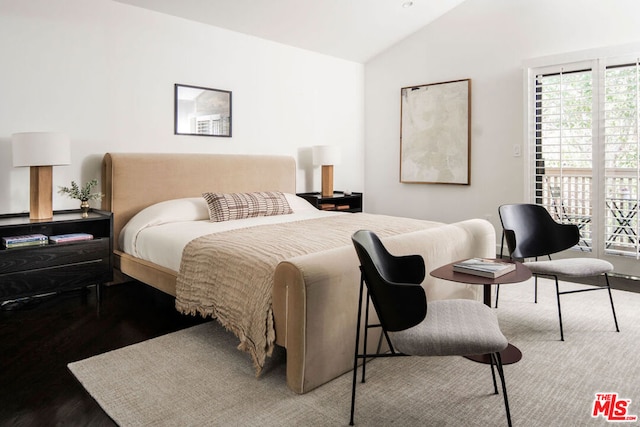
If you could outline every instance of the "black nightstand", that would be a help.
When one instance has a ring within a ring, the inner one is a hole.
[[[56,211],[50,220],[30,220],[28,214],[0,215],[0,237],[34,234],[38,233],[48,236],[73,233],[88,233],[93,235],[94,239],[73,242],[11,248],[0,248],[0,301],[13,300],[25,297],[73,289],[91,285],[100,285],[113,280],[112,246],[113,222],[112,213],[96,210],[89,212],[88,217],[83,218],[80,211]],[[97,290],[99,297],[99,286]]]
[[[336,211],[334,210],[349,212],[362,212],[362,201],[363,197],[362,193],[354,192],[349,195],[345,195],[344,192],[334,192],[333,196],[327,197],[323,196],[318,192],[313,192],[311,193],[298,193],[297,195],[307,200],[318,209]]]

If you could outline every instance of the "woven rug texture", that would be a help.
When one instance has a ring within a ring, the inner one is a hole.
[[[279,347],[268,361],[261,377],[256,379],[250,357],[236,349],[237,339],[214,321],[69,364],[70,370],[112,419],[120,426],[347,426],[349,421],[351,377],[348,373],[304,395],[297,395],[287,388],[285,380],[285,352]],[[617,393],[618,399],[630,399],[626,414],[640,416],[640,294],[614,290],[613,295],[621,332],[616,333],[606,291],[580,293],[562,297],[565,342],[560,341],[554,286],[551,281],[541,280],[537,305],[533,301],[533,279],[527,282],[500,287],[500,308],[495,309],[504,335],[523,352],[522,361],[504,367],[514,426],[640,426],[640,421],[611,424],[603,415],[592,417],[596,393]],[[502,396],[494,395],[490,367],[459,357],[405,357],[375,360],[367,365],[367,383],[357,385],[356,426],[507,426]],[[561,289],[579,289],[587,286],[562,282]]]

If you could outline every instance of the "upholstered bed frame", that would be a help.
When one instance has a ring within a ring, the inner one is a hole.
[[[295,193],[296,164],[293,158],[282,156],[267,156],[196,154],[135,153],[107,153],[103,160],[102,185],[104,196],[102,208],[114,213],[114,236],[115,264],[123,273],[175,296],[176,272],[122,253],[118,244],[120,231],[133,216],[143,209],[161,201],[189,197],[199,197],[205,192],[279,191]]]
[[[123,253],[118,246],[118,237],[123,226],[138,212],[146,207],[162,201],[188,197],[200,197],[203,192],[278,191],[296,193],[296,165],[294,159],[287,156],[133,153],[106,153],[103,162],[102,186],[105,195],[102,208],[114,214],[114,245],[115,265],[122,273],[175,296],[177,272]],[[353,362],[359,279],[358,261],[353,246],[300,256],[281,262],[276,269],[274,278],[273,307],[277,343],[287,349],[287,384],[296,393],[305,393],[350,370]],[[424,256],[428,271],[457,259],[477,256],[491,257],[495,251],[495,232],[491,224],[484,220],[474,219],[388,238],[384,243],[395,254],[417,253]],[[441,281],[428,276],[423,284],[429,299],[462,298],[481,299],[480,287]],[[374,347],[377,343],[373,336],[369,342]]]

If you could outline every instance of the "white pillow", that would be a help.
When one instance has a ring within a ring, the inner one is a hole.
[[[305,199],[301,197],[294,194],[289,193],[285,193],[285,196],[291,208],[295,213],[305,211],[314,210],[318,209]]]
[[[206,201],[201,197],[175,199],[157,203],[146,208],[136,214],[122,229],[119,238],[119,245],[126,253],[131,253],[132,247],[126,247],[135,245],[135,241],[139,232],[146,228],[172,222],[208,220],[209,214]]]

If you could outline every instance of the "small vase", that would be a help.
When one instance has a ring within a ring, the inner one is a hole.
[[[83,218],[87,218],[89,213],[90,207],[89,202],[86,200],[82,200],[80,206]]]

